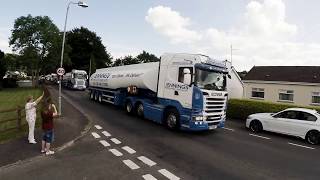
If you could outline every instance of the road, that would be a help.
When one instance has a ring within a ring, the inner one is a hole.
[[[257,135],[249,133],[242,121],[232,120],[227,121],[225,129],[218,129],[213,131],[196,133],[171,131],[160,125],[150,121],[127,115],[124,111],[114,106],[90,101],[86,91],[72,91],[64,90],[63,94],[69,98],[82,112],[89,116],[96,126],[92,128],[91,132],[73,146],[50,157],[45,157],[0,171],[0,176],[5,179],[18,179],[23,176],[27,179],[133,179],[209,179],[310,179],[317,179],[320,166],[319,146],[312,146],[299,139],[265,132]]]

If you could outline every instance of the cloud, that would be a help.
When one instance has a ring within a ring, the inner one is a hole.
[[[286,22],[286,8],[283,0],[265,0],[263,1],[252,1],[247,4],[246,11],[242,16],[241,22],[229,29],[225,30],[220,30],[214,27],[200,30],[193,30],[190,18],[182,16],[177,12],[168,7],[158,6],[149,9],[146,16],[146,21],[159,33],[169,38],[171,43],[179,45],[184,45],[186,49],[190,48],[196,53],[202,53],[207,54],[215,58],[224,59],[230,59],[230,45],[232,44],[234,48],[239,49],[234,51],[233,62],[234,66],[240,70],[248,70],[255,65],[320,65],[319,61],[316,57],[320,57],[320,44],[316,44],[297,42],[296,38],[298,34],[298,29],[297,25]]]
[[[146,21],[150,23],[153,27],[166,36],[170,38],[173,43],[180,43],[184,42],[191,43],[193,42],[201,39],[201,35],[199,34],[195,31],[188,29],[188,27],[191,23],[189,18],[185,18],[181,16],[178,12],[172,10],[171,8],[162,6],[156,6],[158,7],[150,8],[148,11],[148,15],[145,17]]]
[[[12,51],[10,47],[9,46],[8,40],[8,36],[0,30],[0,50],[6,53],[11,53]]]

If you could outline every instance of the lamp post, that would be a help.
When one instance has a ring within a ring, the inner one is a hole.
[[[65,18],[64,29],[62,45],[61,55],[60,68],[64,67],[63,66],[64,50],[65,43],[66,29],[68,15],[69,9],[71,4],[75,4],[79,6],[85,8],[89,6],[85,3],[81,1],[76,2],[70,1],[68,4]],[[60,116],[61,114],[61,84],[62,76],[60,76],[59,79],[59,96],[58,100],[59,102],[59,106],[58,110]]]

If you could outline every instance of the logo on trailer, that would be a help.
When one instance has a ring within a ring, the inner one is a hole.
[[[180,83],[173,83],[167,82],[165,87],[169,89],[172,89],[182,91],[187,91],[189,87],[190,86]]]

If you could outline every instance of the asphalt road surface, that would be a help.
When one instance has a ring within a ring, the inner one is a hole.
[[[39,179],[145,179],[149,180],[156,179],[262,179],[319,179],[320,161],[320,146],[312,146],[299,139],[271,133],[252,134],[246,129],[243,121],[231,120],[227,121],[226,128],[205,132],[195,133],[170,131],[161,125],[126,114],[123,110],[113,106],[90,101],[86,91],[74,91],[64,90],[63,94],[84,113],[89,116],[96,126],[92,128],[91,132],[73,146],[50,157],[42,157],[35,160],[1,170],[0,175],[1,179]]]

